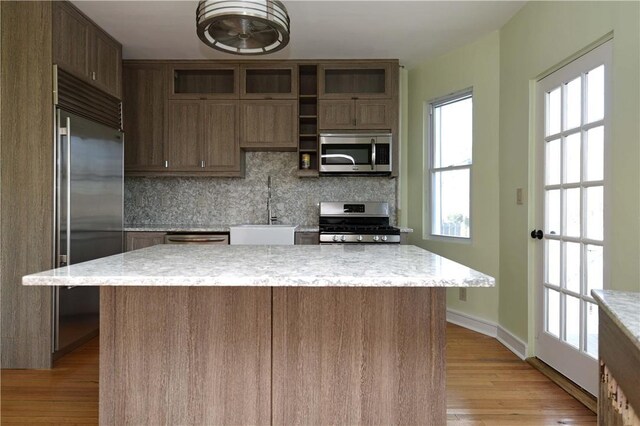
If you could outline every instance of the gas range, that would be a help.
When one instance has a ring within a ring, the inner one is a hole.
[[[395,244],[400,244],[400,229],[389,225],[389,205],[385,202],[321,202],[319,224],[321,244],[331,244],[348,243],[355,244],[362,243]]]

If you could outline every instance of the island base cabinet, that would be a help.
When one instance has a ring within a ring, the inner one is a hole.
[[[445,288],[225,287],[186,287],[101,287],[100,380],[100,424],[200,425],[205,424],[270,425],[350,424],[446,425],[445,372]]]
[[[273,289],[273,425],[298,425],[325,424],[346,425],[365,424],[446,425],[445,370],[445,289],[424,288],[310,288],[289,287]]]
[[[100,425],[164,425],[241,424],[264,425],[270,423],[271,321],[271,288],[197,287],[101,287],[100,379]]]

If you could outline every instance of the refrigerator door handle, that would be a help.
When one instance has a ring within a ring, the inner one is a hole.
[[[65,219],[66,223],[66,249],[64,254],[61,253],[59,266],[66,266],[71,264],[70,250],[71,246],[71,121],[70,117],[66,117],[66,128],[60,129],[63,136],[66,136],[66,177],[67,175],[66,184],[66,215]]]

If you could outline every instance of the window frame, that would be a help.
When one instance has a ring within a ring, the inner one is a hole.
[[[472,215],[473,208],[472,203],[472,195],[473,189],[472,180],[474,142],[473,119],[474,115],[473,100],[473,87],[469,87],[462,90],[448,94],[444,96],[433,99],[425,103],[425,112],[427,128],[426,136],[426,140],[425,185],[427,191],[423,191],[426,200],[425,205],[426,213],[422,219],[425,221],[424,226],[423,239],[470,244],[473,236]],[[434,168],[435,151],[435,131],[434,112],[436,108],[471,98],[472,100],[472,123],[471,160],[471,164]],[[469,191],[468,195],[469,199],[469,237],[435,234],[434,231],[434,222],[435,216],[434,211],[435,181],[434,177],[436,173],[451,171],[457,170],[469,170]]]

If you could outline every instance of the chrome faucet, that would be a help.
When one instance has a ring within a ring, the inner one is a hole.
[[[268,221],[266,222],[270,225],[272,225],[277,221],[277,217],[273,215],[272,208],[272,199],[271,201],[272,195],[271,181],[271,177],[269,174],[267,184],[268,188],[267,207]]]

